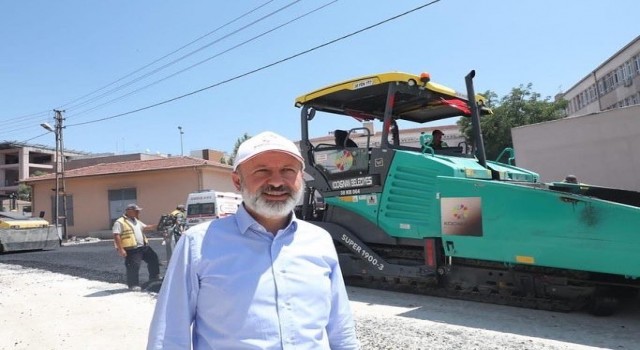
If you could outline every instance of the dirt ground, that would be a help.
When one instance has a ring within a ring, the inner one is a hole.
[[[578,313],[565,314],[387,292],[348,287],[359,337],[365,349],[637,349],[640,342],[640,308],[624,310],[618,317],[600,318]],[[0,350],[41,349],[67,350],[80,349],[145,349],[149,324],[155,303],[155,295],[144,292],[129,292],[125,285],[101,282],[12,265],[0,264]]]
[[[129,292],[125,284],[113,284],[83,279],[39,270],[27,269],[12,265],[0,265],[0,329],[0,349],[79,349],[144,349],[146,345],[146,335],[156,299],[150,294],[137,292]]]

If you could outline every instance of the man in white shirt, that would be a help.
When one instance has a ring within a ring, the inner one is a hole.
[[[325,230],[296,218],[293,209],[302,195],[304,162],[294,143],[272,132],[264,132],[244,142],[238,149],[232,177],[235,186],[243,194],[243,204],[235,215],[195,226],[185,233],[177,245],[160,292],[150,329],[147,349],[313,349],[359,349],[349,303],[332,238]]]

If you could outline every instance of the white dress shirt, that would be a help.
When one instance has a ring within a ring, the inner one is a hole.
[[[331,236],[323,229],[293,217],[287,227],[273,235],[256,222],[241,205],[236,215],[195,226],[180,239],[172,256],[158,299],[150,330],[147,349],[196,349],[359,349],[348,298]]]

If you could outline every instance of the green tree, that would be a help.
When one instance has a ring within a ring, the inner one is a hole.
[[[460,118],[457,123],[468,144],[473,146],[475,143],[475,139],[472,128],[471,118]],[[485,107],[492,109],[496,107],[498,99],[498,95],[494,92],[490,90],[488,90],[481,94],[485,99]],[[486,116],[480,118],[485,118]]]
[[[245,141],[251,137],[246,133],[244,133],[244,135],[236,140],[233,151],[232,152],[227,163],[230,165],[233,165],[236,157],[239,146]]]
[[[491,91],[487,91],[483,94],[487,99],[486,106],[492,109],[493,114],[482,116],[481,121],[482,134],[485,145],[485,151],[488,160],[495,160],[506,147],[514,148],[510,130],[515,127],[543,122],[558,119],[565,117],[566,100],[552,101],[550,96],[542,99],[540,94],[532,91],[532,86],[530,82],[526,87],[522,85],[512,89],[510,93],[499,100],[497,94]],[[461,118],[458,123],[468,143],[473,144],[473,138],[470,118]]]
[[[18,197],[17,199],[26,201],[30,201],[31,199],[31,187],[21,183],[19,185],[17,193],[18,193]],[[34,176],[38,176],[47,174],[49,173],[40,170],[36,170],[31,174],[32,178]]]
[[[31,200],[31,187],[24,184],[19,184],[17,194],[18,192],[18,197],[16,197],[20,200],[29,201]]]

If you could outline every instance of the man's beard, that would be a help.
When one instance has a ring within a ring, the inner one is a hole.
[[[287,186],[282,186],[276,187],[268,185],[259,189],[254,193],[250,193],[244,185],[241,190],[245,206],[246,206],[257,214],[267,218],[280,218],[288,216],[293,210],[302,197],[303,193],[302,187],[296,191]],[[269,193],[271,192],[286,193],[290,196],[284,201],[277,201],[267,200],[264,196],[265,193]]]

